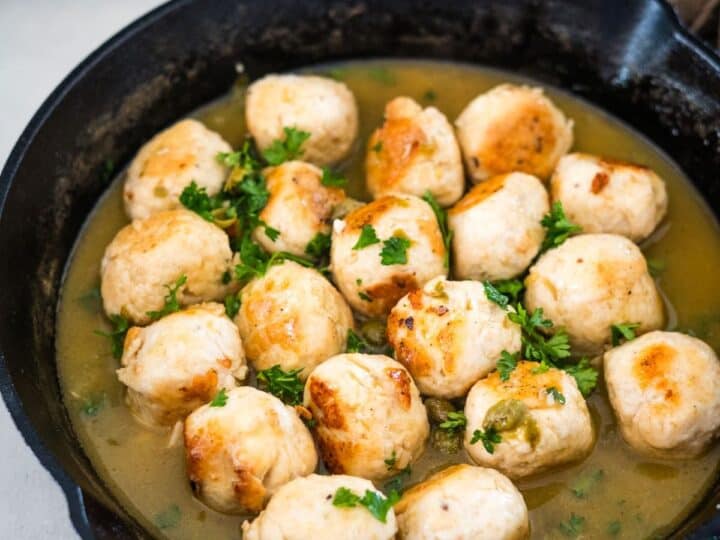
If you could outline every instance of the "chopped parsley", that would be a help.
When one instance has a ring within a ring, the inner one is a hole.
[[[175,282],[173,285],[164,285],[168,289],[168,293],[164,298],[164,306],[158,311],[149,311],[145,314],[153,320],[157,320],[165,316],[180,310],[180,303],[177,298],[177,294],[181,287],[185,285],[187,281],[187,275],[181,275]]]
[[[652,277],[658,278],[666,269],[667,265],[665,260],[658,258],[646,258],[648,270]]]
[[[572,513],[570,518],[566,521],[560,523],[559,526],[560,531],[567,537],[574,538],[578,536],[583,532],[585,525],[585,518],[574,513]]]
[[[369,351],[369,346],[367,342],[355,333],[352,329],[348,329],[346,349],[346,352],[351,353],[363,353]]]
[[[332,502],[334,506],[342,508],[353,508],[359,506],[364,506],[379,522],[386,523],[387,519],[387,515],[391,508],[398,502],[400,498],[397,491],[391,491],[386,497],[379,493],[371,490],[366,490],[362,497],[354,493],[349,488],[343,487],[339,487],[335,493]]]
[[[298,375],[302,372],[302,368],[285,371],[279,365],[275,365],[270,368],[265,370],[259,371],[257,375],[258,384],[260,388],[272,394],[288,405],[299,405],[303,398],[304,384]]]
[[[165,529],[172,528],[178,525],[181,519],[182,515],[180,508],[175,503],[165,510],[155,515],[154,520],[156,526],[160,529]]]
[[[588,397],[596,387],[598,378],[598,371],[592,366],[587,358],[582,358],[577,364],[564,366],[563,369],[569,374],[575,378],[578,388],[584,397]]]
[[[624,341],[631,341],[636,338],[635,330],[640,327],[640,323],[622,323],[611,326],[611,341],[613,346],[619,346]]]
[[[528,360],[543,362],[555,366],[561,360],[570,357],[570,348],[568,334],[562,329],[558,329],[549,338],[543,333],[553,328],[553,323],[548,319],[544,318],[542,308],[536,308],[531,315],[520,302],[516,306],[517,312],[508,314],[508,318],[520,326],[522,330],[523,357]]]
[[[231,294],[225,297],[224,303],[226,315],[231,319],[234,319],[238,312],[241,306],[241,300],[239,294]]]
[[[378,141],[376,144],[371,147],[371,149],[372,151],[377,153],[381,152],[383,147],[383,143],[382,141]]]
[[[438,425],[438,428],[450,432],[457,432],[462,430],[466,427],[467,423],[467,419],[463,411],[451,411],[447,413],[447,419]]]
[[[261,153],[269,165],[277,165],[300,157],[303,153],[302,145],[310,136],[309,132],[299,130],[294,127],[284,127],[284,132],[285,136],[284,140],[274,140],[270,146]]]
[[[496,304],[503,309],[506,310],[508,305],[510,301],[510,297],[506,295],[501,292],[489,281],[484,281],[483,284],[485,292],[486,298],[492,302]]]
[[[358,294],[359,298],[367,302],[371,302],[374,300],[368,294],[362,291],[359,291]]]
[[[470,444],[475,444],[480,441],[481,441],[485,449],[489,454],[493,454],[494,452],[495,445],[500,443],[503,440],[500,434],[494,427],[488,427],[486,430],[476,429],[473,433]]]
[[[232,274],[227,270],[222,274],[221,279],[222,284],[226,285],[229,284],[232,280]]]
[[[397,457],[396,452],[394,449],[390,457],[385,459],[384,462],[386,465],[388,471],[393,470],[395,466],[397,461]]]
[[[512,372],[516,368],[519,354],[518,353],[512,354],[508,353],[505,349],[501,353],[501,357],[497,363],[497,370],[502,381],[508,381]]]
[[[411,242],[409,239],[399,236],[394,235],[383,242],[383,246],[380,255],[382,265],[388,265],[407,264],[407,249],[411,246]]]
[[[323,167],[322,171],[322,175],[321,182],[323,186],[330,187],[335,187],[340,188],[344,187],[347,183],[347,179],[342,174],[338,173],[327,167]]]
[[[314,267],[313,261],[287,252],[282,251],[276,252],[271,255],[266,252],[256,243],[251,239],[249,235],[244,235],[240,243],[240,262],[235,267],[235,279],[243,285],[254,278],[264,276],[270,267],[274,265],[279,264],[286,260],[290,260],[306,267]]]
[[[431,89],[429,89],[423,94],[422,99],[425,101],[432,102],[436,100],[437,99],[437,95],[435,91]]]
[[[422,198],[430,205],[434,213],[443,238],[443,242],[445,249],[444,267],[449,269],[451,245],[453,235],[453,231],[449,229],[447,217],[447,212],[443,209],[441,207],[430,191],[426,191]]]
[[[316,259],[319,259],[327,256],[331,245],[331,239],[330,235],[318,232],[308,244],[305,249],[306,254]]]
[[[604,475],[604,471],[601,469],[595,469],[595,470],[583,472],[572,485],[571,490],[575,497],[581,499],[587,498],[588,494],[595,485],[603,479]]]
[[[105,405],[107,400],[106,394],[104,392],[100,394],[93,395],[83,400],[81,406],[81,410],[84,415],[88,417],[95,417],[99,412]]]
[[[352,249],[355,250],[359,250],[371,245],[375,244],[380,243],[380,239],[378,238],[375,230],[373,226],[369,224],[366,224],[362,227],[360,235],[356,243]]]
[[[555,403],[560,403],[558,404],[564,405],[566,402],[565,396],[555,387],[550,387],[546,389],[546,393],[552,397]]]
[[[524,283],[519,279],[506,279],[492,282],[492,286],[501,294],[505,296],[509,299],[509,304],[515,307],[520,300],[520,296],[524,289]]]
[[[621,531],[621,524],[619,521],[615,520],[615,521],[610,522],[607,527],[607,533],[612,536],[618,536]]]
[[[228,398],[225,387],[220,389],[220,390],[209,404],[210,407],[223,407],[226,405]]]
[[[384,491],[389,494],[393,492],[402,493],[404,490],[404,486],[405,482],[409,479],[412,473],[410,465],[408,465],[400,470],[398,474],[386,482],[383,486]]]
[[[108,316],[112,325],[112,329],[108,332],[100,330],[95,330],[95,334],[110,339],[111,351],[114,358],[120,359],[122,356],[125,338],[130,325],[128,320],[121,315],[117,314]]]
[[[564,212],[561,202],[557,201],[553,203],[549,213],[544,216],[541,221],[542,226],[546,229],[546,235],[540,250],[541,253],[549,249],[557,247],[563,243],[569,236],[582,230],[580,226],[576,225],[569,221]]]
[[[196,213],[208,221],[214,222],[213,211],[221,206],[221,201],[217,198],[212,198],[208,195],[205,187],[198,187],[194,179],[182,192],[179,198],[181,204],[190,210]]]

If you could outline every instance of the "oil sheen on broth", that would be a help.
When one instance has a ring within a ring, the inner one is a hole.
[[[106,327],[98,292],[99,266],[105,246],[127,221],[122,207],[120,175],[87,221],[67,270],[58,319],[57,358],[66,405],[77,434],[90,460],[121,502],[144,525],[169,538],[239,538],[243,516],[227,516],[212,511],[194,499],[185,476],[182,443],[170,448],[168,432],[152,432],[135,422],[123,401],[123,388],[114,375],[119,363],[112,357],[106,340],[93,334],[93,330]],[[639,538],[662,536],[689,512],[714,479],[720,454],[719,445],[697,460],[668,462],[650,460],[633,453],[621,439],[601,383],[589,401],[598,440],[591,456],[583,462],[518,483],[530,509],[532,538],[572,537],[568,524],[575,523],[586,537]],[[720,349],[720,283],[714,275],[720,264],[720,231],[709,210],[678,169],[653,146],[612,118],[568,95],[547,88],[547,93],[575,123],[575,149],[651,166],[667,183],[670,204],[668,217],[642,249],[662,269],[658,280],[669,306],[669,327],[691,332]],[[367,200],[363,168],[365,145],[371,132],[381,123],[385,102],[402,94],[442,110],[452,121],[474,96],[502,82],[529,82],[507,73],[448,63],[413,61],[372,61],[320,66],[309,70],[342,79],[355,93],[360,113],[360,135],[351,156],[341,167],[350,180],[349,195]],[[239,83],[227,96],[197,112],[196,116],[237,148],[244,137],[243,112],[244,86]],[[429,448],[412,469],[411,485],[451,463],[469,461],[462,451],[450,457]]]

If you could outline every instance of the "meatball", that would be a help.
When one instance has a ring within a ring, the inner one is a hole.
[[[641,242],[651,234],[666,214],[668,201],[665,185],[661,178],[650,169],[642,166],[609,160],[586,154],[575,153],[564,156],[560,161],[551,180],[551,193],[554,201],[560,201],[569,220],[581,226],[585,233],[610,233],[625,236],[636,242]]]
[[[375,198],[395,192],[421,196],[429,191],[442,206],[449,206],[461,197],[464,186],[464,174],[460,151],[451,126],[444,115],[434,107],[423,108],[417,103],[408,97],[398,97],[386,104],[384,124],[372,134],[369,141],[366,159],[367,181],[368,189]]]
[[[423,394],[437,397],[454,398],[463,396],[475,382],[494,369],[503,350],[513,353],[520,350],[521,338],[521,328],[508,319],[506,311],[487,299],[483,284],[471,281],[447,281],[442,276],[430,281],[421,289],[416,289],[401,299],[391,312],[387,327],[388,340],[395,351],[396,359],[406,366]]]
[[[402,365],[386,356],[362,354],[342,354],[325,361],[312,372],[305,387],[304,404],[311,412],[317,423],[314,429],[323,461],[330,472],[351,474],[374,480],[379,480],[391,476],[411,463],[422,454],[429,431],[429,426],[426,411],[412,378]],[[394,457],[394,468],[388,467],[385,461]]]
[[[447,275],[445,260],[446,254],[442,235],[431,207],[424,201],[416,197],[407,195],[395,195],[382,197],[348,214],[345,219],[334,221],[331,248],[331,268],[335,282],[352,307],[359,312],[369,316],[385,316],[401,297],[439,275]],[[374,238],[373,242],[358,242],[363,239]]]
[[[318,165],[326,165],[339,161],[348,154],[356,138],[358,129],[358,112],[354,96],[345,84],[325,77],[289,74],[285,75],[268,75],[250,85],[247,92],[246,105],[246,126],[261,150],[267,149],[275,140],[285,139],[284,128],[294,128],[310,133],[310,137],[303,145],[302,159]]]
[[[610,400],[625,440],[637,451],[654,458],[691,459],[701,454],[720,433],[720,364],[714,350],[701,340],[681,333],[654,331],[607,352],[604,356],[604,371]]]
[[[508,279],[520,274],[528,267],[539,251],[546,232],[541,224],[542,217],[549,211],[548,195],[543,185],[536,177],[522,173],[512,173],[495,177],[474,187],[448,212],[449,228],[453,231],[452,248],[455,277],[463,279],[492,280]]]
[[[134,415],[143,423],[150,426],[170,426],[213,398],[221,388],[230,389],[236,386],[236,379],[244,379],[247,371],[242,344],[237,328],[226,315],[222,304],[208,303],[194,306],[167,316],[144,328],[131,327],[126,336],[121,363],[122,367],[117,370],[118,379],[128,387],[127,402]]]
[[[219,228],[190,211],[178,209],[154,214],[148,218],[134,221],[119,231],[106,249],[101,264],[101,292],[105,312],[109,315],[120,314],[133,323],[140,325],[147,324],[151,319],[147,312],[162,310],[169,288],[185,275],[186,281],[177,291],[176,296],[181,306],[207,301],[224,299],[230,286],[223,283],[223,274],[231,268],[232,254],[227,235]]]
[[[511,478],[517,479],[541,472],[553,467],[583,458],[590,452],[594,441],[593,427],[586,403],[576,384],[575,379],[564,371],[552,368],[545,372],[537,372],[538,363],[520,360],[507,381],[502,381],[499,373],[495,372],[475,384],[469,392],[465,407],[467,422],[465,437],[465,447],[472,460],[480,465],[497,469]],[[489,443],[490,452],[479,435],[486,434],[496,432],[499,442]]]
[[[280,232],[276,240],[269,238],[265,232],[265,227],[257,227],[254,232],[254,238],[269,252],[285,251],[304,257],[307,245],[319,234],[330,234],[333,210],[345,200],[344,190],[321,185],[322,171],[313,165],[298,161],[284,163],[276,167],[266,169],[265,173],[268,190],[270,194],[267,204],[259,216],[265,223]]]
[[[573,141],[573,124],[543,93],[541,88],[503,84],[477,97],[464,109],[455,122],[459,141],[470,175],[476,183],[497,175],[517,171],[529,173],[545,180],[549,178],[561,156],[569,151]]]
[[[528,511],[522,495],[509,479],[492,469],[460,464],[445,469],[407,491],[395,507],[400,539],[407,540],[521,540],[529,537],[529,524]]]
[[[265,506],[266,500],[283,485],[298,477],[312,474],[317,464],[317,456],[312,437],[293,407],[285,405],[274,396],[251,387],[238,387],[228,392],[225,405],[208,404],[198,409],[187,417],[184,430],[186,470],[195,494],[209,506],[218,511],[228,513],[258,512]]]
[[[531,269],[526,282],[525,302],[528,309],[542,308],[545,314],[555,325],[567,329],[575,354],[600,355],[604,346],[611,342],[611,325],[622,323],[639,323],[637,332],[642,333],[662,327],[664,320],[663,303],[654,281],[649,274],[645,258],[636,245],[622,236],[602,234],[588,234],[570,238],[557,248],[546,252]]]
[[[126,213],[132,219],[144,219],[155,213],[181,207],[179,197],[183,190],[193,181],[200,187],[206,189],[209,196],[221,192],[228,170],[215,158],[219,152],[231,152],[232,148],[220,135],[208,129],[201,123],[195,120],[185,119],[159,133],[143,146],[130,164],[124,186],[123,195]]]
[[[250,282],[241,291],[242,303],[235,320],[243,340],[248,358],[255,369],[260,370],[279,365],[285,370],[303,368],[302,377],[306,377],[315,366],[344,350],[349,329],[353,328],[352,312],[338,291],[316,270],[303,267],[294,262],[287,261],[279,265],[272,266],[265,275]]]
[[[342,475],[322,476],[314,474],[303,478],[298,478],[280,488],[270,501],[266,508],[252,523],[244,522],[242,526],[244,540],[393,540],[397,532],[396,518],[392,508],[387,512],[385,524],[377,519],[364,506],[348,507],[340,507],[333,505],[334,497],[339,488],[346,488],[361,497],[368,491],[383,495],[367,480],[355,477]]]

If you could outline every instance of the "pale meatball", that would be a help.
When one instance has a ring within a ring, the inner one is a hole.
[[[333,506],[333,500],[339,488],[346,488],[362,498],[367,490],[383,496],[370,481],[352,476],[338,475],[327,476],[311,475],[293,480],[277,491],[268,504],[266,509],[251,523],[244,521],[242,528],[244,540],[393,540],[397,532],[397,524],[395,514],[392,508],[387,512],[385,524],[377,519],[364,506],[348,507]]]
[[[397,473],[420,456],[429,433],[427,414],[416,387],[408,372],[401,364],[384,355],[343,354],[334,357],[319,365],[311,374],[305,387],[304,404],[311,412],[317,423],[314,429],[323,461],[330,472],[350,474],[377,481]],[[389,468],[385,461],[395,456],[395,468]]]
[[[609,233],[623,235],[636,242],[641,242],[651,234],[666,214],[668,201],[665,185],[662,179],[649,168],[629,163],[614,161],[585,154],[576,153],[563,156],[551,180],[551,192],[553,201],[560,201],[569,220],[578,225],[587,233]]]
[[[306,256],[306,248],[317,234],[329,235],[334,211],[345,199],[343,189],[322,186],[322,171],[314,165],[299,161],[292,161],[265,170],[267,188],[270,194],[267,204],[259,216],[267,225],[278,231],[279,235],[274,241],[267,236],[264,225],[255,229],[254,238],[266,250],[270,252],[284,251],[301,256]]]
[[[135,324],[144,325],[151,321],[148,312],[162,310],[170,288],[185,276],[186,280],[175,293],[181,307],[196,303],[223,299],[231,286],[223,283],[223,274],[231,269],[232,255],[227,235],[219,228],[192,212],[185,210],[172,210],[155,214],[148,218],[134,221],[119,231],[106,249],[101,264],[101,292],[105,312],[109,315],[120,314]]]
[[[622,236],[602,234],[588,234],[570,238],[557,248],[546,252],[531,269],[527,279],[525,301],[528,309],[543,308],[545,315],[558,327],[564,327],[568,332],[573,350],[576,354],[596,355],[602,352],[604,346],[611,342],[611,325],[622,323],[638,323],[637,333],[642,333],[661,328],[664,322],[663,302],[654,282],[648,271],[646,260],[636,245]]]
[[[654,458],[691,459],[701,454],[720,433],[720,363],[714,350],[701,340],[681,333],[654,331],[609,351],[604,356],[604,371],[610,400],[625,440],[637,451]]]
[[[541,88],[503,84],[477,97],[467,105],[456,120],[457,136],[471,177],[474,182],[480,182],[497,175],[517,171],[529,173],[545,180],[549,178],[561,156],[568,152],[573,143],[573,124],[543,93]]]
[[[227,513],[258,512],[264,507],[269,497],[285,484],[298,477],[312,474],[317,464],[317,456],[312,437],[293,407],[287,406],[274,396],[251,387],[238,387],[228,392],[225,404],[220,406],[204,405],[187,417],[184,429],[186,471],[196,496],[213,509]]]
[[[339,161],[348,154],[356,138],[358,129],[358,112],[354,96],[344,83],[318,76],[289,74],[285,75],[268,75],[250,85],[247,92],[246,105],[246,125],[261,150],[267,149],[275,140],[285,140],[284,128],[295,128],[311,134],[302,147],[302,159],[318,165],[326,165]]]
[[[449,206],[461,197],[464,186],[464,173],[460,151],[451,126],[444,115],[434,107],[423,108],[411,98],[399,97],[386,104],[384,124],[369,139],[366,157],[367,185],[370,192],[375,198],[394,192],[422,196],[429,190],[441,206]]]
[[[416,289],[401,299],[391,312],[387,325],[388,339],[394,350],[396,359],[406,366],[423,394],[437,397],[454,398],[463,396],[475,382],[493,370],[503,350],[514,353],[520,350],[521,340],[521,328],[508,319],[506,311],[487,299],[482,283],[470,281],[449,281],[441,277],[430,281],[421,289]]]
[[[272,266],[263,277],[256,278],[241,290],[242,303],[235,320],[241,334],[248,358],[256,370],[267,369],[279,364],[284,370],[303,368],[301,375],[304,379],[315,366],[344,350],[349,329],[353,328],[352,312],[338,291],[316,270],[303,267],[294,262],[287,261],[279,265]]]
[[[122,367],[117,370],[118,379],[128,387],[126,400],[134,415],[143,423],[150,426],[170,426],[213,398],[220,389],[230,389],[236,386],[236,379],[243,380],[247,371],[242,344],[237,328],[226,315],[222,304],[208,303],[194,306],[167,316],[144,328],[131,327],[126,336],[121,363]]]
[[[348,214],[345,218],[334,222],[331,249],[331,268],[335,282],[351,306],[360,313],[371,316],[386,316],[399,299],[411,290],[422,286],[431,279],[440,275],[447,275],[445,247],[440,229],[431,207],[424,200],[403,194],[382,197]],[[374,233],[378,241],[360,248],[357,244],[364,228]],[[409,242],[409,248],[385,249],[388,241],[395,245]],[[383,251],[406,257],[403,263],[399,258],[383,259]]]
[[[217,154],[223,152],[231,152],[232,148],[220,135],[208,129],[201,123],[195,120],[185,119],[159,133],[143,146],[130,164],[124,186],[123,195],[126,213],[132,219],[141,219],[162,211],[181,207],[179,197],[183,190],[194,181],[200,187],[206,189],[209,195],[215,195],[221,191],[228,171],[217,159]]]
[[[529,537],[529,521],[527,507],[521,494],[508,478],[492,469],[461,464],[449,467],[405,492],[395,509],[399,530],[399,538],[403,540],[521,540]]]
[[[544,215],[549,212],[548,195],[543,185],[536,177],[522,173],[512,173],[495,177],[474,187],[448,212],[449,228],[453,231],[452,246],[454,275],[460,279],[493,280],[508,279],[520,274],[527,268],[540,250],[545,234],[541,221]]]
[[[498,371],[477,382],[469,392],[465,406],[467,421],[465,437],[465,447],[472,460],[480,465],[497,469],[514,480],[544,471],[552,467],[581,459],[589,453],[594,442],[594,432],[587,406],[572,376],[561,370],[552,368],[543,373],[535,371],[539,363],[520,360],[507,381],[502,381]],[[495,430],[501,440],[490,447],[494,450],[490,453],[481,439],[473,442],[476,429],[486,433],[488,429]]]

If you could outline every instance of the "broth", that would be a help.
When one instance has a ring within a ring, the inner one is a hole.
[[[94,329],[106,327],[98,291],[99,266],[105,246],[127,221],[122,206],[120,175],[89,217],[68,266],[58,315],[57,361],[65,402],[76,432],[94,467],[123,505],[146,527],[172,539],[211,538],[239,538],[243,517],[218,514],[194,499],[184,472],[182,444],[168,448],[169,433],[147,430],[134,421],[123,400],[123,388],[114,374],[118,366],[105,339],[93,334]],[[583,462],[518,483],[530,510],[532,538],[568,537],[562,525],[574,516],[583,519],[582,537],[641,538],[663,536],[690,511],[715,478],[720,454],[719,445],[696,460],[666,462],[639,457],[622,441],[601,382],[588,401],[599,439],[591,455]],[[652,167],[667,183],[670,204],[667,219],[642,247],[647,256],[662,262],[664,269],[658,281],[668,303],[669,327],[694,333],[716,349],[720,348],[720,281],[714,278],[720,263],[720,231],[710,211],[678,168],[644,138],[590,105],[549,87],[547,93],[575,123],[575,150],[636,162]],[[306,69],[341,79],[355,92],[360,112],[360,135],[352,154],[341,167],[350,180],[348,194],[367,200],[363,168],[365,144],[371,132],[381,123],[385,102],[398,95],[409,95],[425,106],[435,105],[453,121],[471,98],[501,82],[532,82],[504,72],[450,63],[392,60],[384,61],[358,61]],[[237,148],[244,135],[243,114],[244,86],[238,83],[228,95],[193,114]],[[448,457],[430,448],[414,466],[410,485],[452,462],[470,462],[463,451]]]

